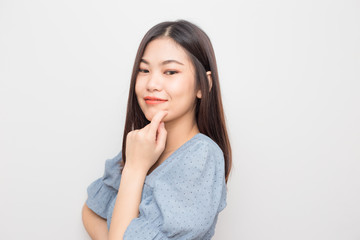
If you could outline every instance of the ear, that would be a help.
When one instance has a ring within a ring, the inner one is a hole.
[[[199,89],[196,95],[197,97],[197,98],[201,99],[202,97],[201,89]]]
[[[209,93],[211,91],[212,87],[212,80],[211,71],[207,71],[207,74],[206,72],[209,84]]]
[[[212,80],[211,71],[207,71],[206,74],[208,79],[209,87],[209,92],[211,91],[212,87]],[[201,90],[198,90],[197,95],[196,93],[197,98],[201,99],[202,97],[202,95]]]

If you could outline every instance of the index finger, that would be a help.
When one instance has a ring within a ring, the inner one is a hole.
[[[161,120],[169,113],[165,111],[161,111],[157,113],[156,113],[154,117],[152,119],[149,125],[150,126],[149,131],[155,138],[156,134],[156,133],[161,121]]]

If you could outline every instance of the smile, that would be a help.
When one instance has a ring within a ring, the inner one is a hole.
[[[166,102],[167,100],[159,98],[147,96],[147,97],[144,98],[144,99],[147,104],[152,104],[150,105],[154,104],[158,104]]]

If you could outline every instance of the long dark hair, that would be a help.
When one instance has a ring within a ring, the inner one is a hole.
[[[123,139],[122,150],[122,166],[124,166],[126,159],[126,138],[128,133],[135,129],[141,129],[149,123],[142,111],[138,103],[135,92],[135,84],[141,59],[148,43],[157,38],[165,36],[171,38],[177,43],[183,47],[189,56],[195,68],[196,74],[195,76],[197,89],[201,89],[202,99],[197,98],[195,111],[197,124],[200,132],[206,135],[216,142],[223,151],[225,164],[225,179],[227,183],[232,164],[232,157],[231,148],[227,132],[222,102],[217,66],[213,48],[209,38],[204,31],[194,24],[184,20],[168,21],[157,24],[148,31],[143,38],[138,49],[133,68],[130,85]],[[207,71],[211,71],[212,83],[211,90],[209,91],[210,87],[207,76]]]

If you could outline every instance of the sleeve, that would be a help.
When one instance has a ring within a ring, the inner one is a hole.
[[[115,199],[118,192],[118,187],[120,183],[121,173],[120,163],[122,154],[121,151],[116,156],[111,159],[107,159],[105,163],[105,170],[103,176],[99,178],[90,184],[87,189],[88,197],[86,201],[87,206],[98,215],[103,218],[107,218],[107,214],[108,210],[111,206],[110,205],[114,198]]]
[[[178,160],[176,164],[171,166],[171,170],[158,179],[153,187],[153,201],[155,206],[153,211],[147,211],[140,208],[140,213],[139,217],[132,220],[129,225],[124,234],[124,240],[163,240],[170,239],[174,240],[205,239],[210,239],[213,234],[218,214],[225,206],[226,188],[224,172],[224,158],[221,149],[217,146],[210,145],[207,143],[202,143],[192,147],[194,150],[189,152]]]

